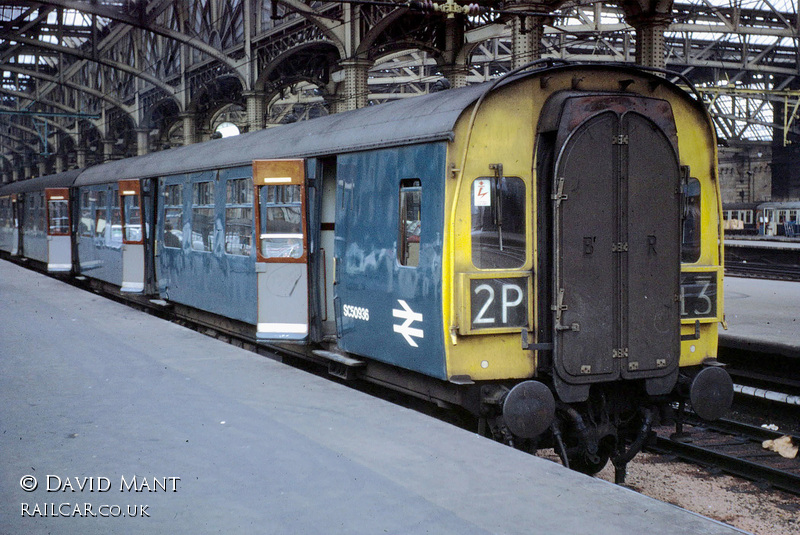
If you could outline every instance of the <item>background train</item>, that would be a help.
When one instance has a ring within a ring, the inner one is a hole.
[[[731,203],[723,205],[724,230],[726,235],[754,235],[773,236],[800,237],[800,202],[796,201],[749,203]]]
[[[630,67],[558,63],[532,65],[492,83],[428,95],[4,186],[0,191],[0,250],[94,281],[121,295],[169,303],[176,312],[327,364],[334,375],[372,381],[476,416],[481,432],[525,450],[554,446],[566,464],[587,472],[597,471],[611,458],[620,473],[646,440],[650,429],[677,400],[688,401],[703,418],[719,418],[733,401],[732,382],[716,361],[718,324],[723,320],[721,214],[714,128],[702,104],[656,73]]]

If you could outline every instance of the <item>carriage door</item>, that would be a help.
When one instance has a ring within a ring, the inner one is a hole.
[[[47,215],[47,246],[48,272],[65,272],[72,270],[72,248],[70,232],[69,188],[47,188],[45,192]]]
[[[256,268],[258,295],[258,314],[257,335],[258,339],[289,340],[302,340],[308,337],[308,251],[305,187],[305,160],[255,160],[253,164],[253,180],[256,191],[256,232],[258,239]]]
[[[142,211],[141,185],[139,180],[119,180],[120,205],[122,210],[123,237],[122,254],[122,292],[138,293],[143,292],[145,280],[145,252]]]
[[[581,109],[587,117],[566,134],[555,164],[552,201],[554,205],[554,273],[553,301],[555,353],[554,357],[559,391],[568,400],[579,401],[588,396],[590,382],[646,378],[648,391],[653,395],[673,387],[679,359],[679,277],[680,271],[679,200],[680,170],[673,145],[660,127],[646,116],[632,112],[621,114],[614,111],[593,112],[613,106],[595,107],[586,106]],[[570,115],[568,100],[565,106],[565,117]]]

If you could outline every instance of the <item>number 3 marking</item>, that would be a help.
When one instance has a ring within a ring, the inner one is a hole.
[[[711,311],[712,307],[712,301],[710,297],[706,293],[711,283],[710,282],[706,282],[703,287],[702,291],[696,297],[703,300],[707,303],[705,310],[700,311],[696,306],[694,312],[697,315],[703,315],[707,314]]]

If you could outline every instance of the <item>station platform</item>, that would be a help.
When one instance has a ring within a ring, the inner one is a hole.
[[[618,534],[623,533],[723,535],[743,532],[615,485],[567,470],[555,463],[523,453],[442,422],[200,334],[0,260],[0,401],[4,407],[0,424],[0,534],[77,533],[373,534]]]
[[[724,281],[725,311],[728,330],[719,330],[720,345],[737,349],[747,349],[800,358],[800,282],[774,281],[726,276]]]

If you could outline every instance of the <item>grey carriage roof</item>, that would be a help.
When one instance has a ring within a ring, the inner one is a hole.
[[[218,169],[250,164],[254,159],[293,157],[310,157],[356,151],[381,146],[390,146],[450,139],[455,122],[466,107],[477,99],[486,88],[482,85],[469,87],[400,100],[356,110],[240,135],[172,149],[100,165],[85,170],[77,182],[78,186],[132,178],[152,177],[210,169]]]
[[[74,169],[60,173],[13,182],[4,186],[0,187],[0,195],[6,195],[36,191],[40,191],[48,188],[71,187],[82,170],[80,169]]]
[[[455,123],[466,108],[492,87],[500,87],[522,78],[550,70],[598,68],[598,64],[586,64],[562,62],[557,66],[531,65],[534,71],[523,72],[491,82],[391,102],[347,112],[245,134],[176,148],[99,165],[86,169],[75,182],[76,186],[105,183],[125,179],[145,178],[248,165],[255,159],[298,157],[311,157],[440,140],[452,139]],[[655,78],[653,74],[645,74],[626,65],[605,63],[604,68],[634,72]],[[660,77],[658,82],[674,85]]]

